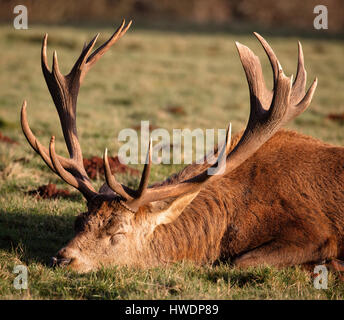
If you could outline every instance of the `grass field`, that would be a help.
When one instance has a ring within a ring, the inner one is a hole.
[[[72,199],[43,200],[27,195],[29,191],[49,182],[56,183],[59,188],[69,188],[50,171],[27,143],[20,128],[19,115],[23,99],[27,99],[29,123],[41,142],[47,145],[52,134],[57,136],[56,148],[59,153],[67,155],[57,115],[42,75],[40,64],[40,52],[41,40],[45,32],[49,32],[48,53],[51,62],[53,50],[57,50],[61,72],[67,73],[78,56],[84,42],[101,31],[100,43],[110,36],[110,29],[35,26],[26,31],[16,31],[12,28],[3,26],[0,31],[0,132],[16,141],[18,145],[0,144],[0,299],[344,299],[344,285],[335,274],[330,273],[327,291],[314,289],[311,274],[297,267],[281,270],[262,268],[243,271],[224,264],[200,267],[187,263],[179,263],[167,268],[141,270],[130,268],[115,268],[82,275],[60,269],[52,269],[47,266],[51,256],[72,237],[74,216],[86,209],[85,203],[77,192]],[[149,120],[152,125],[171,130],[175,128],[225,128],[231,121],[233,132],[241,130],[248,119],[249,103],[247,84],[234,43],[238,41],[248,46],[260,56],[267,77],[271,77],[270,66],[258,42],[252,34],[210,33],[198,33],[165,32],[141,30],[134,27],[103,57],[86,77],[78,98],[78,124],[79,136],[85,157],[101,156],[106,146],[115,155],[120,145],[116,139],[120,130],[137,126],[141,120]],[[319,79],[318,88],[310,108],[293,122],[288,127],[331,143],[344,145],[344,122],[336,122],[327,118],[328,113],[344,113],[344,70],[342,66],[344,53],[343,40],[332,40],[286,36],[266,36],[275,50],[286,73],[295,75],[297,59],[297,40],[301,40],[304,49],[309,84],[316,75]],[[15,290],[13,267],[18,264],[28,265],[29,283],[27,290]],[[181,166],[163,165],[152,168],[151,182],[162,180]],[[136,177],[118,175],[120,181],[134,185],[138,182]],[[184,109],[184,114],[175,114],[168,111],[172,106]],[[104,181],[100,179],[93,183],[99,187]]]

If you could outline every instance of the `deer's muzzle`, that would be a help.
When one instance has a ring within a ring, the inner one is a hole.
[[[51,266],[54,267],[58,266],[63,267],[64,267],[70,264],[72,260],[71,258],[62,258],[52,257],[51,262]]]

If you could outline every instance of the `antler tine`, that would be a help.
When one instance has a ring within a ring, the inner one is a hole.
[[[124,186],[117,181],[111,171],[108,160],[108,152],[106,147],[103,158],[104,168],[105,177],[107,185],[116,193],[123,197],[124,199],[128,200],[132,200],[135,193],[135,191],[133,190],[128,190],[129,188]]]
[[[53,55],[52,72],[52,73],[55,77],[57,79],[63,79],[64,77],[61,72],[60,73],[59,66],[57,56],[57,52],[58,51],[54,50]]]
[[[145,193],[147,189],[148,185],[152,162],[152,139],[151,137],[149,144],[145,165],[142,174],[138,190],[137,191],[137,198],[138,198],[142,197]]]
[[[272,92],[267,90],[265,83],[259,58],[246,46],[243,45],[236,41],[236,46],[245,72],[248,83],[250,93],[250,97],[251,115],[253,118],[267,110],[268,112],[272,99]],[[277,81],[279,70],[278,68],[274,73],[274,77],[275,81]]]
[[[50,141],[49,148],[50,160],[51,158],[52,163],[56,173],[65,181],[72,186],[76,188],[78,187],[78,183],[75,177],[64,169],[58,160],[57,157],[55,150],[55,136],[52,136]]]
[[[272,48],[262,36],[256,32],[254,32],[254,34],[259,41],[263,47],[268,57],[273,71],[274,85],[275,86],[277,80],[278,72],[280,65],[278,60]]]
[[[131,20],[125,28],[124,29],[125,23],[125,18],[120,26],[108,40],[101,46],[92,53],[87,59],[87,64],[88,68],[91,68],[100,58],[115,42],[123,36],[130,27],[132,23],[132,21]]]
[[[306,94],[299,103],[293,106],[288,113],[286,117],[285,122],[287,122],[294,118],[303,112],[310,104],[314,94],[317,86],[318,80],[319,79],[315,78],[312,84],[309,89],[308,89]]]
[[[307,72],[304,65],[304,56],[301,43],[298,41],[298,63],[296,77],[292,86],[290,101],[290,107],[288,110],[284,120],[285,123],[291,120],[303,112],[310,104],[317,86],[318,79],[316,78],[314,79],[312,84],[305,95],[305,90],[307,78]]]
[[[304,57],[301,43],[298,41],[298,60],[297,71],[295,79],[293,85],[291,95],[291,102],[296,105],[303,97],[305,93],[305,88],[307,76],[307,73],[304,67]],[[269,59],[273,71],[274,87],[274,91],[278,75],[278,71],[280,68],[280,64],[273,50],[266,40],[262,36],[255,32],[253,33],[259,41],[263,47]],[[262,97],[261,98],[263,106],[268,105],[268,107],[271,102],[272,96],[272,92],[266,88],[269,97],[268,101]],[[264,79],[263,81],[264,85],[265,83]]]
[[[22,129],[26,138],[31,146],[42,158],[50,168],[51,169],[55,172],[54,168],[50,159],[47,155],[46,151],[48,150],[46,148],[44,151],[44,148],[36,138],[32,132],[29,126],[27,118],[27,111],[26,113],[27,103],[25,99],[24,101],[21,110],[21,123]]]
[[[213,176],[223,173],[225,169],[226,159],[227,155],[229,154],[231,143],[231,122],[227,128],[225,140],[223,145],[219,153],[218,152],[218,157],[216,162],[214,166],[215,166],[216,170],[213,175],[208,178],[209,181],[212,177]]]
[[[304,57],[301,43],[299,41],[298,44],[298,62],[296,76],[293,84],[293,88],[291,98],[293,104],[297,104],[302,99],[305,94],[305,90],[307,78],[307,73],[304,66]]]
[[[87,64],[87,59],[94,47],[97,40],[99,36],[99,32],[89,43],[85,43],[81,53],[78,59],[71,70],[71,71],[66,77],[72,78],[77,77],[80,86],[83,81],[83,80],[89,69],[86,64]]]
[[[52,171],[56,172],[55,171],[49,156],[49,150],[43,146],[35,136],[29,126],[27,118],[27,114],[26,107],[27,109],[27,104],[26,100],[24,100],[21,111],[21,124],[23,132],[26,138],[31,146],[42,158]],[[65,158],[58,155],[57,156],[58,158],[60,163],[66,168],[70,167],[70,159]]]
[[[115,179],[114,175],[112,175],[108,160],[107,149],[105,149],[103,160],[104,160],[104,169],[106,181],[108,185],[113,191],[121,196],[125,199],[130,202],[130,207],[138,207],[147,191],[152,162],[152,138],[149,144],[146,161],[142,174],[139,186],[137,190],[134,190],[122,185]]]
[[[184,182],[185,183],[190,184],[194,184],[194,187],[200,187],[202,183],[209,182],[214,179],[217,175],[222,175],[224,172],[224,167],[226,164],[226,158],[229,153],[230,148],[231,144],[231,122],[227,127],[225,140],[220,150],[218,151],[217,156],[216,162],[206,170],[200,174]],[[208,175],[208,170],[211,168],[215,169],[212,175]]]
[[[47,56],[47,44],[48,34],[46,33],[44,37],[42,42],[41,55],[41,62],[43,73],[44,75],[51,72],[50,69],[48,65]]]
[[[260,105],[264,110],[268,110],[272,101],[273,95],[273,91],[267,88],[264,77],[260,61],[258,57],[247,47],[243,45],[238,42],[235,42],[237,48],[239,53],[241,61],[244,55],[248,55],[250,58],[248,61],[249,66],[245,72],[254,72],[254,77],[247,78],[247,81],[251,81],[251,79],[259,79],[254,85],[258,86]],[[269,58],[269,60],[273,70],[273,82],[275,87],[278,75],[278,71],[279,69],[278,65],[278,61],[272,49],[262,37],[258,34],[254,33],[262,45]],[[251,90],[251,85],[249,85],[249,89]]]
[[[77,189],[83,194],[85,198],[89,200],[97,194],[92,186],[87,180],[83,181],[83,180],[77,178],[69,172],[65,170],[59,161],[57,155],[55,151],[55,138],[56,137],[52,136],[49,146],[49,150],[50,158],[54,167],[55,171],[64,181]]]
[[[274,73],[275,82],[273,96],[271,104],[268,110],[263,110],[262,105],[261,98],[265,90],[265,86],[260,77],[261,66],[258,57],[247,47],[238,43],[236,43],[240,58],[242,64],[246,75],[250,92],[250,106],[251,110],[248,124],[243,137],[250,136],[253,131],[262,131],[266,130],[270,133],[265,135],[260,135],[266,142],[266,138],[271,136],[271,132],[275,132],[281,119],[283,119],[290,104],[290,99],[292,84],[292,77],[290,78],[286,77],[279,62],[272,49],[262,37],[258,35],[256,35],[261,43],[262,43],[269,57]]]
[[[128,207],[135,211],[143,204],[144,197],[147,193],[148,189],[149,178],[151,169],[152,161],[152,139],[150,139],[146,160],[142,174],[140,182],[135,198],[127,203]]]
[[[88,44],[85,43],[82,51],[79,57],[68,76],[72,77],[77,71],[81,72],[80,77],[80,84],[81,84],[85,76],[90,69],[113,44],[124,35],[131,25],[132,24],[131,20],[124,29],[125,24],[125,20],[123,20],[122,23],[109,39],[102,45],[92,53],[91,52],[99,36],[99,32]]]
[[[36,152],[41,156],[44,161],[48,166],[54,173],[58,174],[56,170],[52,161],[51,160],[50,153],[49,156],[48,156],[43,149],[44,147],[36,140],[35,142]]]
[[[295,105],[301,101],[305,94],[305,90],[307,78],[307,73],[304,66],[304,56],[301,43],[298,40],[298,60],[296,76],[292,86],[291,97],[291,103]],[[274,86],[275,86],[278,73],[279,65],[280,65],[276,56],[272,48],[262,36],[255,32],[253,33],[257,38],[263,47],[268,56],[270,62],[273,70],[274,78]]]

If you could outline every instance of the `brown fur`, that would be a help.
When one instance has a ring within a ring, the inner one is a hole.
[[[335,147],[309,137],[293,132],[281,130],[241,166],[215,183],[207,185],[173,224],[158,226],[153,236],[152,246],[159,254],[162,260],[174,261],[182,259],[189,259],[200,262],[213,261],[220,257],[226,259],[234,258],[234,262],[240,265],[253,265],[264,263],[275,265],[291,265],[335,257],[343,257],[344,215],[344,148]],[[173,179],[178,181],[180,176],[184,178],[193,176],[195,169],[189,166]]]
[[[75,238],[59,253],[59,257],[72,257],[78,261],[71,263],[71,267],[80,271],[87,271],[95,268],[101,264],[107,265],[120,264],[149,266],[183,260],[190,260],[200,264],[222,259],[243,267],[266,264],[280,267],[344,257],[343,243],[344,229],[344,148],[333,146],[295,132],[280,130],[251,157],[235,170],[211,184],[207,184],[174,222],[155,226],[153,218],[157,207],[164,207],[168,203],[162,202],[143,207],[135,214],[128,211],[117,201],[99,197],[89,204],[89,212],[80,216],[75,226],[81,225]],[[205,165],[190,165],[179,173],[166,180],[163,184],[176,183],[204,170]],[[109,247],[103,240],[119,232],[118,240]],[[238,142],[240,134],[232,140],[232,148]],[[80,258],[85,256],[87,262],[79,264]]]

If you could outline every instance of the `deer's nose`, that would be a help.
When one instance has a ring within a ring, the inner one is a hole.
[[[52,257],[51,262],[51,266],[53,267],[57,266],[64,267],[70,264],[73,259],[72,258],[70,253],[69,255],[67,248],[63,248],[58,252],[56,256]]]
[[[58,266],[62,267],[66,266],[70,264],[72,260],[71,258],[62,258],[52,257],[51,262],[51,266],[53,267]]]

